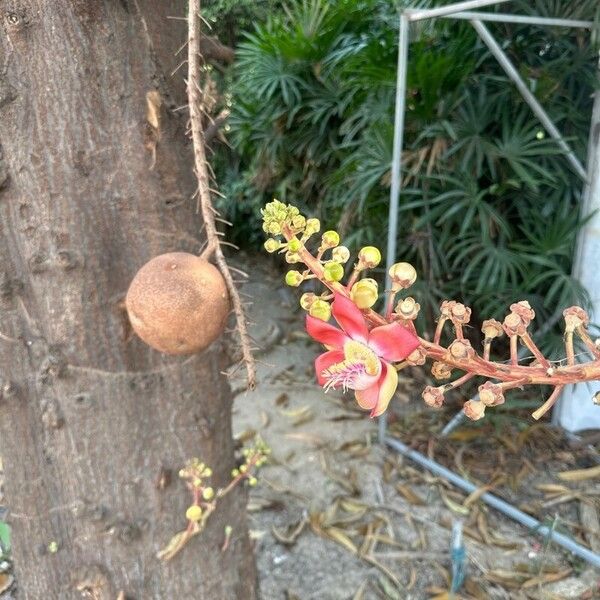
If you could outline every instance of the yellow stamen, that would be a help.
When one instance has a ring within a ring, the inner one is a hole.
[[[380,361],[376,354],[371,349],[359,342],[351,340],[345,343],[344,346],[344,354],[347,362],[355,364],[360,363],[364,364],[366,374],[374,376],[379,373],[380,365]]]

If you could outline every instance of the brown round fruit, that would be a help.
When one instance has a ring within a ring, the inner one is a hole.
[[[208,347],[224,330],[230,306],[225,280],[217,268],[206,260],[191,254],[180,252],[174,252],[157,256],[144,265],[133,278],[126,296],[126,306],[130,321],[136,334],[151,347],[164,353],[176,355],[196,353]]]

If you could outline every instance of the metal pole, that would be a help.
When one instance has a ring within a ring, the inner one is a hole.
[[[521,511],[505,501],[487,492],[480,496],[481,500],[511,518],[541,535],[550,538],[564,548],[595,566],[600,568],[600,556],[577,543],[567,536],[557,532],[552,528],[543,525],[537,520]],[[469,493],[474,492],[478,487],[438,463],[429,459],[422,454],[412,449],[395,439],[387,438],[384,443],[433,473],[446,479],[456,486]]]
[[[391,288],[391,281],[388,273],[389,269],[396,259],[398,223],[398,211],[401,182],[401,165],[403,141],[406,94],[409,36],[409,21],[406,13],[401,13],[399,24],[399,40],[395,105],[393,152],[391,174],[391,180],[386,263],[386,288]],[[383,444],[386,435],[387,423],[387,417],[385,413],[379,419],[379,440]]]
[[[515,15],[503,13],[472,12],[467,11],[442,16],[445,18],[468,20],[476,19],[482,21],[523,24],[527,24],[543,26],[568,27],[588,29],[592,29],[594,25],[593,21],[576,20],[520,15]]]
[[[426,9],[409,10],[405,11],[410,21],[416,21],[443,16],[466,10],[481,8],[492,5],[503,3],[511,0],[467,0],[465,1],[441,7]]]
[[[474,19],[471,23],[481,38],[498,61],[508,76],[516,86],[526,102],[539,119],[546,130],[557,142],[575,171],[585,181],[587,181],[587,175],[586,171],[558,130],[544,109],[529,89],[508,57],[504,52],[486,27],[481,21]]]

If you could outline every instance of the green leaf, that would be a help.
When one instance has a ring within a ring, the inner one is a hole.
[[[11,529],[9,525],[4,521],[0,521],[0,543],[1,551],[2,555],[6,555],[10,552],[11,548]]]

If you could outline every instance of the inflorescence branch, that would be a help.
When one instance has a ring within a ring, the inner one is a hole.
[[[566,360],[553,365],[535,344],[528,329],[536,314],[527,301],[516,302],[510,306],[510,311],[502,323],[494,319],[485,320],[481,326],[484,337],[482,355],[476,352],[464,335],[463,328],[470,321],[472,309],[456,301],[443,301],[440,307],[440,315],[432,342],[419,336],[419,346],[402,362],[395,365],[398,370],[408,365],[422,365],[429,359],[433,360],[432,373],[437,380],[450,379],[453,368],[465,373],[451,383],[435,387],[427,385],[422,397],[429,406],[438,407],[443,404],[445,392],[460,386],[475,377],[486,378],[486,382],[479,386],[479,400],[470,400],[464,404],[464,414],[473,419],[482,418],[486,408],[504,403],[504,391],[529,385],[551,385],[554,389],[547,401],[531,415],[536,419],[541,418],[554,404],[566,384],[600,379],[600,343],[592,340],[587,330],[590,318],[582,308],[574,306],[564,310]],[[393,289],[388,290],[388,308],[384,317],[372,309],[379,297],[378,284],[374,279],[363,277],[366,270],[376,267],[381,260],[380,250],[371,246],[362,248],[347,283],[342,283],[350,256],[349,250],[340,243],[340,235],[333,230],[322,233],[317,250],[312,252],[307,246],[311,238],[320,231],[319,219],[307,219],[294,207],[275,200],[263,209],[263,229],[272,236],[265,243],[266,251],[283,253],[287,262],[306,266],[305,270],[290,270],[286,275],[286,284],[296,287],[308,279],[318,279],[327,288],[323,294],[304,293],[299,304],[313,317],[327,322],[331,316],[331,299],[338,294],[348,298],[359,308],[371,328],[397,322],[415,334],[414,322],[420,310],[419,304],[410,296],[403,297],[393,306],[396,296],[416,282],[417,274],[413,266],[404,262],[393,265],[389,271]],[[492,343],[504,334],[509,337],[510,359],[508,363],[494,361],[490,358]],[[575,363],[574,335],[580,338],[592,357],[592,362]],[[518,349],[519,341],[532,353],[533,361],[528,364],[519,364]],[[441,337],[450,322],[452,326],[453,341],[447,346],[442,346]]]

